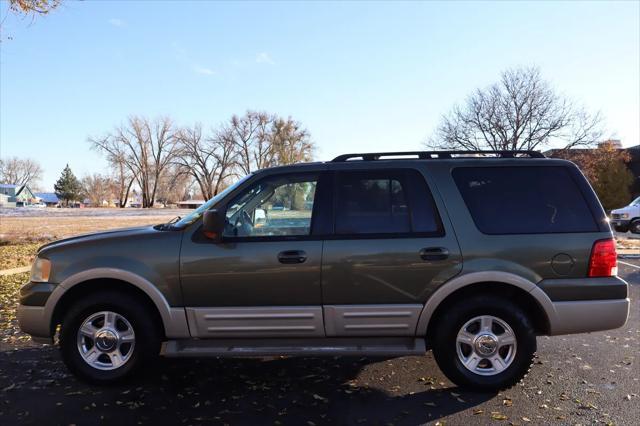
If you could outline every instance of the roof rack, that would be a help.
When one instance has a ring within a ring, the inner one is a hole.
[[[479,158],[483,158],[482,156],[486,156],[485,158],[518,158],[522,157],[537,158],[547,158],[539,151],[526,150],[508,151],[478,150],[476,151],[417,151],[395,152],[363,153],[345,154],[335,157],[331,162],[345,162],[354,159],[360,159],[364,161],[369,161],[389,159],[397,159],[395,158],[381,158],[384,157],[418,157],[418,159],[441,159],[464,158],[469,158],[469,156],[475,156]]]

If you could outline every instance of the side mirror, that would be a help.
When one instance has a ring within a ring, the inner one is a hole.
[[[203,220],[203,232],[206,237],[216,242],[221,241],[226,219],[225,213],[216,209],[204,211]]]

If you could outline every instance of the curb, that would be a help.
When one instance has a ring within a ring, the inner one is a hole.
[[[28,272],[32,269],[29,265],[24,267],[15,268],[3,270],[0,271],[0,276],[4,276]]]

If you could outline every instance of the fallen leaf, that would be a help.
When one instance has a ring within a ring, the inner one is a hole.
[[[498,412],[492,412],[491,418],[494,420],[507,420],[508,418],[507,416]]]
[[[328,398],[323,397],[317,394],[313,394],[313,397],[314,399],[322,401],[326,403],[329,401]]]
[[[4,392],[8,391],[16,387],[15,383],[12,383],[12,384],[2,389],[3,393]]]

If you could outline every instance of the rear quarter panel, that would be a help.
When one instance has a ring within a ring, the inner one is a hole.
[[[430,165],[430,172],[434,177],[446,203],[448,213],[454,227],[463,256],[463,273],[495,270],[513,273],[535,283],[548,278],[583,278],[587,276],[589,258],[593,244],[596,240],[612,238],[611,230],[585,233],[512,234],[508,235],[490,235],[482,233],[477,227],[451,174],[455,167],[468,166],[480,167],[506,165],[504,160],[481,159],[471,162],[464,160],[456,160]],[[568,167],[575,167],[569,162],[550,160],[522,159],[508,161],[510,166],[517,164],[540,166],[542,173],[545,165],[564,165]],[[573,261],[572,267],[560,274],[552,265],[552,259],[558,255],[568,255]],[[602,210],[598,203],[596,207]],[[496,211],[501,207],[496,205]]]

